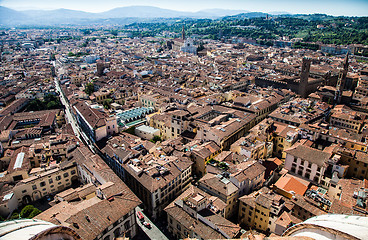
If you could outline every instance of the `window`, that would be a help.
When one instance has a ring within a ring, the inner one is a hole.
[[[50,185],[51,183],[52,185],[53,181],[50,177],[49,182]]]
[[[57,176],[54,178],[58,181],[61,180],[61,176]]]
[[[36,185],[32,185],[32,189],[35,190],[37,189],[37,186]]]
[[[40,187],[44,187],[46,184],[44,181],[40,183]]]
[[[181,231],[181,227],[178,223],[177,225],[177,229],[180,231]]]
[[[128,219],[128,221],[124,223],[125,230],[129,229],[130,227],[130,222]]]
[[[22,193],[26,193],[28,191],[26,190],[22,190]]]
[[[64,178],[67,178],[69,175],[67,172],[63,174]]]
[[[119,237],[120,233],[120,228],[117,228],[114,232],[114,237],[117,238]]]
[[[73,175],[77,173],[75,172],[77,171],[73,170],[71,171],[71,175]]]

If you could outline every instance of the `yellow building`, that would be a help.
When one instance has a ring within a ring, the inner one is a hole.
[[[252,229],[256,229],[263,232],[270,232],[272,223],[273,225],[278,217],[278,216],[282,214],[282,210],[284,205],[284,201],[280,195],[274,193],[267,188],[262,188],[262,189],[249,195],[244,196],[239,199],[239,203],[238,220],[241,226]]]
[[[146,107],[152,107],[157,111],[160,107],[160,105],[166,102],[169,102],[169,99],[159,94],[147,94],[149,95],[144,94],[138,96],[138,100],[141,106]]]
[[[176,111],[167,112],[159,114],[154,115],[150,117],[150,126],[154,128],[160,129],[160,134],[162,139],[165,140],[179,137],[184,131],[188,129],[188,126],[190,122],[189,119],[189,114],[187,111],[181,110],[174,110]]]
[[[349,165],[346,175],[346,177],[350,178],[367,179],[368,179],[368,154],[365,152],[354,150],[350,150],[345,148],[341,148],[336,151],[335,150],[335,155],[339,155],[340,159],[338,163],[341,165]]]
[[[223,201],[226,205],[225,212],[225,219],[229,219],[237,213],[238,209],[238,196],[239,188],[235,185],[227,178],[221,175],[216,175],[208,172],[205,176],[198,181],[198,188],[212,195],[217,197]]]
[[[281,159],[285,159],[286,155],[287,154],[283,151],[289,148],[297,141],[298,137],[298,130],[296,127],[282,123],[275,122],[274,124],[275,128],[274,135],[273,140],[274,138],[274,155]]]
[[[209,141],[197,147],[192,147],[193,149],[191,152],[191,158],[194,163],[193,168],[193,172],[199,177],[200,177],[206,174],[206,163],[210,160],[215,157],[221,152],[221,148],[214,142],[213,141]]]
[[[27,204],[33,201],[35,201],[45,196],[50,194],[54,194],[63,190],[66,188],[71,186],[72,182],[78,180],[77,170],[77,166],[75,162],[64,162],[58,165],[48,167],[44,169],[38,168],[34,168],[30,173],[30,177],[21,181],[17,183],[13,189],[13,191],[18,200],[19,203]]]
[[[100,90],[94,93],[93,92],[92,99],[94,96],[94,101],[96,101],[98,103],[102,104],[104,100],[108,99],[108,97],[109,99],[112,92],[112,90],[104,89],[100,89]]]
[[[333,126],[340,127],[338,128],[343,128],[359,133],[364,125],[364,116],[355,111],[351,110],[351,109],[344,105],[337,105],[332,111],[332,113],[330,117],[330,124]]]
[[[184,239],[188,237],[191,237],[195,239],[232,239],[238,237],[241,229],[238,225],[233,223],[228,220],[223,218],[224,204],[221,200],[216,197],[212,196],[193,186],[190,186],[190,188],[180,195],[176,200],[171,203],[164,209],[167,214],[168,230],[174,237],[176,239]]]
[[[272,154],[272,148],[269,148],[269,146],[268,142],[259,141],[254,137],[251,134],[246,137],[241,138],[231,145],[230,150],[235,153],[246,156],[246,157],[258,160],[259,159],[263,159]]]

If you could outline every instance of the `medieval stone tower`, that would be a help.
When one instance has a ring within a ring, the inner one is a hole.
[[[347,53],[343,64],[343,68],[340,70],[336,87],[335,96],[335,104],[339,104],[341,101],[342,94],[345,86],[346,77],[348,72],[349,64],[349,54]]]
[[[302,68],[300,77],[299,88],[299,95],[301,95],[301,97],[306,98],[307,96],[307,92],[309,75],[310,71],[311,59],[304,57],[303,60],[302,64]]]

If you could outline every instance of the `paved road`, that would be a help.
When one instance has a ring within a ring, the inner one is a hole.
[[[81,140],[84,140],[85,143],[88,143],[88,146],[93,153],[96,153],[95,148],[88,137],[80,128],[77,121],[72,113],[72,111],[70,107],[70,105],[63,92],[61,88],[60,83],[56,77],[55,81],[55,85],[58,92],[60,96],[61,103],[65,106],[65,113],[67,122],[70,123],[76,136]],[[136,214],[136,220],[138,225],[142,230],[148,237],[149,238],[153,240],[169,240],[149,219],[143,212],[142,208],[137,207],[135,211],[140,211],[143,215],[146,222],[148,222],[151,226],[151,228],[148,228],[143,225],[140,221]],[[98,150],[97,153],[99,153]]]
[[[55,83],[56,89],[59,94],[61,102],[65,107],[65,114],[67,122],[71,124],[73,131],[78,138],[80,140],[84,140],[84,141],[88,146],[90,150],[94,153],[96,153],[93,144],[91,144],[91,140],[88,137],[80,128],[77,121],[72,113],[72,110],[68,101],[66,97],[61,88],[60,83],[56,77],[55,79]]]
[[[144,226],[140,220],[139,221],[138,217],[136,213],[136,220],[138,225],[142,230],[150,239],[155,240],[168,240],[168,238],[155,226],[143,212],[143,211],[140,207],[136,207],[136,212],[140,211],[143,215],[146,222],[147,222],[151,225],[151,229],[148,228]]]

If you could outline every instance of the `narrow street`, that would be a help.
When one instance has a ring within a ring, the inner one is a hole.
[[[61,88],[58,78],[55,78],[55,85],[60,97],[61,102],[65,107],[65,113],[66,121],[71,124],[73,130],[78,139],[86,143],[89,148],[93,153],[98,154],[104,159],[104,156],[95,147],[92,142],[84,132],[80,128],[77,121],[73,115],[72,110],[68,101]],[[150,227],[144,226],[143,221],[141,222],[136,214],[136,220],[138,225],[144,233],[149,239],[160,240],[169,240],[152,222],[146,215],[144,215],[143,211],[140,207],[136,207],[136,212],[141,212],[144,217],[144,221],[150,225]]]
[[[143,220],[142,223],[139,219],[137,213],[136,216],[136,220],[138,225],[142,230],[150,239],[159,240],[168,240],[168,238],[154,225],[148,217],[144,214],[142,209],[140,207],[136,207],[136,213],[139,212],[141,212],[144,217],[144,221],[150,224],[151,227],[150,228],[143,225]]]
[[[80,128],[72,112],[72,110],[68,101],[61,88],[60,83],[56,77],[55,79],[55,83],[56,89],[59,94],[61,102],[65,107],[65,113],[66,121],[71,124],[71,126],[75,135],[77,136],[79,140],[84,141],[89,148],[93,153],[96,153],[93,145],[88,137]]]

